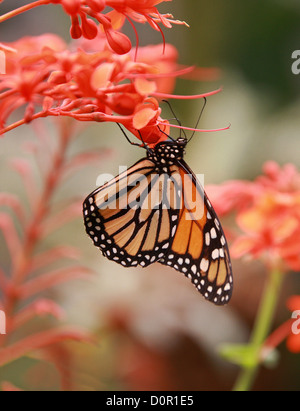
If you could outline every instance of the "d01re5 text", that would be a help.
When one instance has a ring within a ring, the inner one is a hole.
[[[186,396],[182,395],[184,396],[151,396],[150,399],[150,405],[173,406],[179,405],[180,406],[189,406],[193,405],[193,396]]]

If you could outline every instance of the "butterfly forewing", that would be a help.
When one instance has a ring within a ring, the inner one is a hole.
[[[180,188],[178,184],[178,179],[167,174],[158,174],[155,170],[155,164],[147,159],[143,159],[128,170],[93,192],[84,202],[84,219],[87,232],[94,242],[106,257],[127,267],[140,265],[144,267],[162,258],[171,245],[172,231],[174,234],[179,211],[179,200]]]

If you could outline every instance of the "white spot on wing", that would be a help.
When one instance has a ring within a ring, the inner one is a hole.
[[[208,270],[209,266],[209,260],[208,260],[204,258],[202,258],[200,265],[200,269],[204,272],[206,272]]]
[[[171,237],[172,236],[173,238],[176,232],[177,227],[175,225],[172,229]]]
[[[210,234],[207,232],[205,235],[205,243],[208,247],[210,244]]]
[[[215,249],[214,251],[213,249],[212,255],[212,259],[214,259],[214,260],[219,258],[219,249]]]
[[[214,227],[211,229],[210,235],[211,233],[211,238],[213,239],[217,238],[217,233]]]

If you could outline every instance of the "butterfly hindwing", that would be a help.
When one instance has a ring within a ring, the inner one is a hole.
[[[192,172],[184,162],[181,162],[180,171],[183,184],[180,216],[171,248],[168,254],[159,262],[174,268],[187,276],[203,296],[217,305],[227,304],[231,297],[233,284],[231,264],[226,239],[219,220],[202,187]]]

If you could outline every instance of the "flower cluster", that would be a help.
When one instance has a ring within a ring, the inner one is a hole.
[[[78,40],[68,46],[60,37],[53,35],[43,35],[36,37],[25,37],[13,43],[1,45],[5,48],[7,66],[5,75],[0,77],[0,135],[40,117],[55,116],[68,116],[80,121],[110,121],[120,123],[139,138],[142,134],[144,140],[150,145],[164,139],[169,132],[169,122],[162,119],[159,104],[160,98],[199,98],[213,94],[219,91],[193,96],[172,96],[175,78],[192,72],[194,67],[182,67],[177,64],[178,56],[177,50],[169,44],[133,48],[128,38],[120,31],[126,18],[141,23],[148,22],[154,29],[159,30],[159,23],[171,28],[171,22],[180,23],[172,20],[170,15],[161,15],[155,6],[163,1],[144,0],[140,2],[129,0],[114,0],[110,1],[96,0],[40,0],[0,17],[0,23],[8,18],[39,5],[50,3],[61,4],[72,19],[71,36]],[[9,125],[6,124],[12,113],[22,106],[26,107],[23,118]],[[104,15],[102,12],[106,5],[113,9]],[[88,19],[87,14],[102,24],[98,27],[94,20]],[[206,76],[210,71],[199,74]],[[80,26],[78,15],[82,21]]]
[[[300,342],[299,330],[292,330],[300,323],[289,319],[268,336],[283,278],[282,274],[288,271],[300,271],[300,173],[293,164],[287,164],[281,167],[275,161],[268,161],[263,168],[263,174],[252,181],[235,180],[227,182],[219,186],[206,187],[208,193],[217,212],[224,216],[234,213],[238,231],[234,229],[230,231],[232,242],[230,249],[231,256],[237,258],[242,257],[260,259],[268,270],[267,285],[263,294],[251,339],[248,345],[225,345],[222,349],[222,355],[228,360],[241,366],[242,370],[234,388],[237,392],[249,389],[253,382],[253,376],[260,364],[272,360],[272,352],[283,340],[287,339],[287,348],[293,352],[299,352]],[[300,312],[300,298],[295,296],[288,299],[287,306],[295,315],[296,310],[298,317]]]
[[[133,20],[140,23],[144,23],[148,22],[155,30],[162,32],[159,26],[159,23],[166,27],[172,27],[172,23],[179,24],[186,24],[177,20],[173,20],[173,16],[169,14],[164,15],[159,13],[156,6],[166,0],[142,0],[138,2],[133,0],[50,0],[51,3],[60,4],[71,18],[71,34],[72,38],[77,39],[82,36],[88,39],[93,39],[97,36],[98,30],[97,22],[100,25],[112,50],[118,54],[125,54],[131,50],[131,42],[129,38],[118,30],[123,24],[126,18],[130,22]],[[103,14],[106,7],[112,8],[113,10]]]
[[[28,122],[38,117],[53,116],[69,116],[82,121],[112,121],[121,123],[128,128],[142,129],[151,122],[155,123],[159,119],[160,111],[157,100],[150,97],[150,92],[155,93],[158,83],[144,77],[162,74],[162,70],[167,70],[172,77],[171,66],[176,67],[176,54],[172,46],[167,46],[161,62],[156,68],[142,61],[136,63],[130,54],[122,57],[113,53],[104,47],[102,51],[93,53],[82,50],[70,51],[59,37],[52,35],[44,35],[38,37],[22,39],[12,44],[13,51],[6,52],[7,58],[7,74],[0,79],[0,126],[3,133],[14,127],[5,127],[7,120],[14,111],[22,106],[26,106],[23,122]],[[157,48],[151,48],[152,56],[156,53],[159,61],[160,53]],[[171,88],[163,86],[159,91],[170,92]],[[115,117],[112,113],[119,113]],[[15,126],[20,125],[18,121]]]
[[[70,34],[73,39],[77,39],[83,37],[90,40],[96,38],[99,30],[103,32],[109,45],[114,52],[118,54],[125,54],[130,51],[132,46],[129,38],[124,34],[120,30],[126,19],[131,23],[138,40],[138,36],[133,21],[140,23],[147,23],[154,29],[160,32],[164,38],[163,33],[159,25],[161,23],[164,27],[171,28],[173,24],[187,24],[184,22],[174,20],[172,14],[160,14],[156,6],[165,1],[173,1],[171,0],[69,0],[37,0],[10,12],[0,17],[0,23],[6,20],[24,12],[40,6],[50,4],[61,5],[66,13],[71,17],[71,25]],[[108,7],[110,11],[106,11]]]
[[[163,55],[161,46],[140,47],[139,60],[135,60],[134,52],[121,56],[108,49],[103,34],[100,33],[95,41],[81,42],[76,50],[69,49],[62,39],[54,35],[43,35],[36,37],[28,37],[7,45],[7,74],[0,77],[0,133],[2,134],[16,127],[40,117],[53,116],[68,116],[80,121],[109,121],[121,123],[138,137],[140,132],[149,145],[166,138],[164,133],[168,133],[168,122],[160,118],[161,110],[157,98],[168,97],[172,91],[176,76],[185,74],[193,69],[188,67],[182,68],[177,65],[177,50],[167,43]],[[24,118],[8,126],[6,124],[11,114],[21,106],[25,106]],[[203,97],[200,95],[191,97]]]
[[[300,270],[300,173],[291,163],[281,167],[274,162],[267,162],[264,166],[264,174],[253,182],[241,181],[232,181],[224,184],[219,188],[211,187],[211,196],[214,200],[215,207],[220,214],[226,214],[232,211],[237,213],[236,219],[239,229],[243,232],[235,240],[230,251],[234,257],[249,256],[256,258],[263,257],[272,266],[283,263],[285,269],[290,269],[296,271]]]

